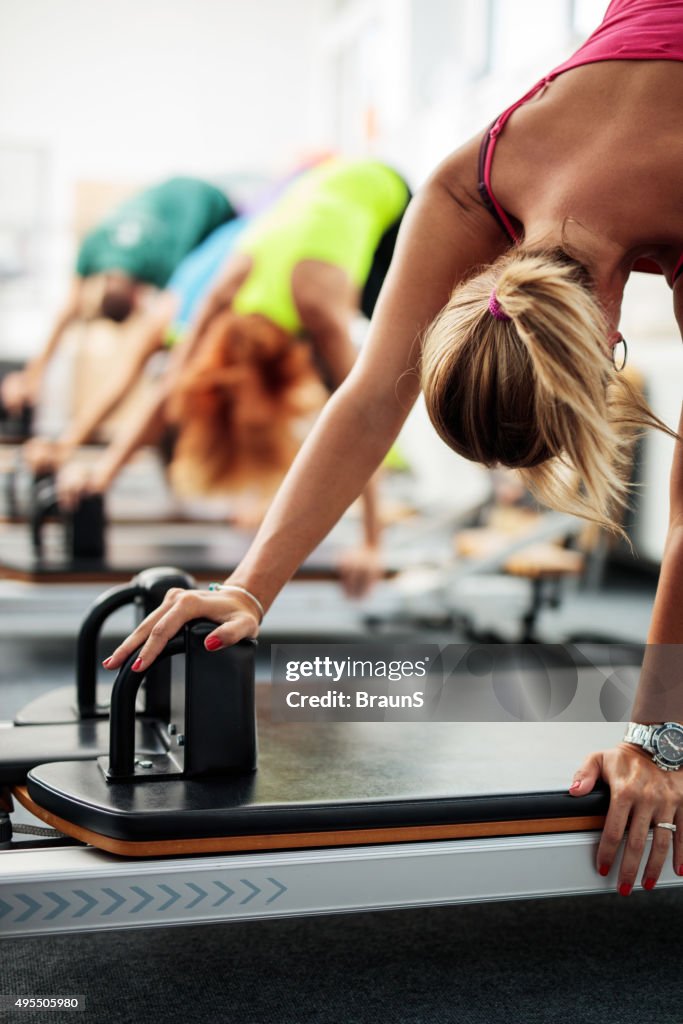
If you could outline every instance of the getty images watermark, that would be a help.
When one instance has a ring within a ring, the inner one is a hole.
[[[683,666],[683,645],[580,644],[570,645],[523,644],[397,644],[380,642],[357,644],[285,644],[272,646],[272,713],[276,721],[627,721],[641,674],[648,674],[648,692],[657,695],[658,705],[665,709],[669,698],[673,720],[680,720],[676,697]]]

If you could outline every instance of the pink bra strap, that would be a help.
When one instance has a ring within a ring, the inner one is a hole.
[[[498,136],[502,130],[509,117],[521,106],[552,80],[553,75],[549,75],[533,86],[521,99],[504,111],[489,130],[489,142],[486,152],[483,169],[483,180],[492,204],[500,220],[512,240],[517,244],[521,241],[507,213],[497,200],[491,185],[491,171],[496,142]]]
[[[674,284],[678,277],[683,274],[683,254],[682,252],[674,269],[672,280]]]

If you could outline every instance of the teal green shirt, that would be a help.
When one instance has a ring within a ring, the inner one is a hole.
[[[218,188],[200,179],[176,177],[137,194],[119,206],[85,237],[80,247],[76,267],[77,274],[82,277],[118,270],[139,281],[163,288],[182,259],[215,229],[235,216],[235,211],[226,197]]]

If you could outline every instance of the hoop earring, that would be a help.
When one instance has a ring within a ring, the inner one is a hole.
[[[628,348],[626,340],[621,334],[619,340],[612,350],[612,360],[615,371],[620,373],[624,369],[627,363],[628,355]],[[623,356],[620,362],[618,361],[616,355],[616,350],[619,344],[623,345]]]

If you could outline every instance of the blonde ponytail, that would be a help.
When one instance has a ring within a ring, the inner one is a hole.
[[[525,484],[543,505],[581,516],[621,533],[617,514],[627,501],[631,446],[635,436],[649,426],[673,433],[654,415],[636,389],[615,371],[610,360],[606,320],[591,290],[586,270],[560,250],[527,252],[517,249],[459,286],[425,335],[422,359],[422,384],[428,412],[437,432],[448,445],[464,457],[492,466],[499,464],[518,469]]]

